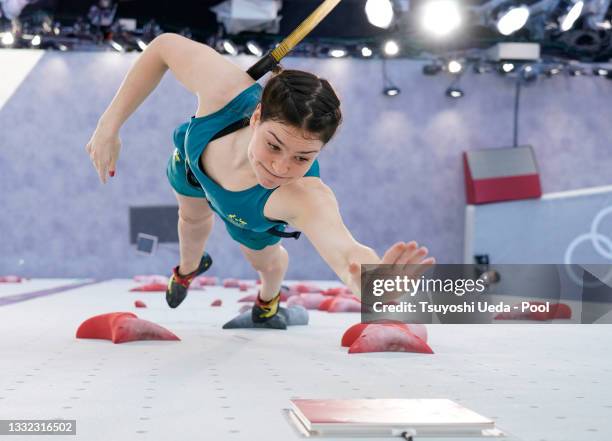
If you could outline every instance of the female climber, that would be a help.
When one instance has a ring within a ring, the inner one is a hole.
[[[263,88],[242,70],[211,48],[176,34],[166,33],[155,38],[132,66],[112,101],[100,118],[86,149],[102,183],[114,175],[121,145],[119,134],[120,127],[153,90],[168,68],[182,85],[198,97],[197,114],[174,131],[175,150],[167,165],[167,176],[178,201],[180,262],[173,270],[166,293],[168,305],[175,309],[184,299],[191,281],[210,267],[213,261],[204,250],[213,225],[213,212],[220,217],[233,240],[239,243],[245,257],[259,274],[262,283],[252,314],[253,322],[283,329],[286,325],[278,310],[281,283],[288,267],[288,253],[280,244],[281,237],[294,237],[300,234],[284,232],[286,224],[303,232],[333,271],[356,295],[360,296],[360,264],[419,264],[423,267],[435,263],[425,247],[419,247],[416,242],[397,242],[387,250],[381,259],[374,250],[356,241],[343,223],[334,193],[319,177],[318,155],[334,134],[341,121],[340,102],[329,82],[305,71],[285,70],[272,76]]]

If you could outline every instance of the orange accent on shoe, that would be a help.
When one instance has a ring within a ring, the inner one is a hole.
[[[195,277],[197,275],[198,269],[197,269],[190,273],[184,276],[179,273],[179,266],[176,266],[173,270],[173,278],[175,282],[185,287],[186,288],[188,288],[190,283]]]

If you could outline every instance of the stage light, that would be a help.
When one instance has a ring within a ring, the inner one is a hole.
[[[335,48],[336,49],[332,49],[329,51],[329,55],[334,58],[341,58],[345,56],[346,56],[347,53],[345,49]]]
[[[422,27],[428,32],[436,36],[441,37],[449,34],[458,28],[461,24],[461,15],[457,3],[451,0],[432,0],[425,3],[423,7],[422,20]]]
[[[226,39],[222,43],[223,50],[228,54],[232,55],[234,56],[238,54],[238,50],[235,44],[231,41]]]
[[[399,47],[397,43],[393,40],[388,40],[384,45],[384,51],[386,55],[390,56],[394,56],[398,54],[399,52]]]
[[[365,7],[365,13],[370,24],[377,27],[385,29],[389,28],[394,18],[393,6],[390,0],[367,0]]]
[[[446,96],[456,99],[460,98],[464,96],[464,92],[459,88],[455,86],[452,86],[446,89]]]
[[[560,18],[560,27],[561,31],[566,31],[572,28],[574,24],[581,14],[583,9],[584,3],[583,1],[578,1],[571,5],[566,15]]]
[[[138,39],[137,44],[140,50],[143,51],[147,48],[147,44],[141,39]]]
[[[123,52],[124,50],[123,46],[114,40],[110,40],[110,44],[115,50],[119,52]]]
[[[497,30],[503,35],[510,35],[523,27],[526,23],[530,14],[529,7],[522,5],[507,10],[502,13],[497,23]]]
[[[34,46],[40,46],[41,42],[41,37],[39,35],[35,35],[32,39],[31,41],[31,45]]]
[[[384,88],[383,93],[387,96],[396,96],[400,93],[400,89],[396,86],[389,86]]]
[[[461,72],[463,68],[462,64],[458,61],[456,60],[452,60],[448,62],[447,68],[449,73],[456,74]]]
[[[226,39],[222,41],[222,46],[225,52],[229,54],[234,56],[238,54],[238,51],[234,43],[227,39]]]
[[[361,55],[366,58],[369,57],[371,57],[373,54],[372,50],[368,47],[367,46],[363,46],[361,49]]]
[[[504,73],[508,73],[512,72],[515,68],[515,64],[506,62],[501,65],[501,71]]]
[[[260,57],[263,55],[263,51],[260,46],[260,45],[256,43],[257,42],[250,40],[252,41],[248,41],[246,45],[247,49],[251,54],[255,56]]]
[[[5,46],[9,46],[13,44],[14,44],[15,40],[13,34],[10,32],[6,32],[1,34],[0,35],[0,39],[1,43]]]

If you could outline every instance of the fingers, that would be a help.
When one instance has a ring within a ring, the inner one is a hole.
[[[406,246],[403,242],[398,242],[391,247],[390,247],[384,255],[381,263],[386,264],[395,264],[401,256],[405,250]]]
[[[107,171],[106,167],[98,165],[99,166],[96,166],[101,183],[105,184],[107,179]]]
[[[90,154],[90,158],[96,171],[98,174],[101,183],[106,183],[108,172],[108,166],[105,166],[101,161],[96,159],[94,153]]]
[[[424,274],[426,272],[435,265],[435,258],[431,257],[429,257],[421,262],[421,263],[412,268],[416,270],[414,275],[412,276],[417,278]]]
[[[96,153],[91,144],[86,145],[86,150],[88,151],[90,159],[93,165],[97,172],[101,183],[106,183],[108,175],[113,176],[114,174],[114,169],[111,171],[109,171],[109,165],[104,163],[100,160],[96,158]]]
[[[383,257],[383,264],[387,264],[402,265],[402,271],[413,273],[413,276],[419,277],[435,264],[435,259],[432,257],[427,257],[429,250],[425,247],[419,247],[416,241],[412,241],[407,243],[398,242],[391,247]]]

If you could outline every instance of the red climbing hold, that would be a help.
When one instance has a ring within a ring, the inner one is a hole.
[[[327,311],[334,300],[336,300],[335,297],[329,297],[325,299],[319,304],[318,310],[325,311]]]
[[[319,293],[323,291],[321,288],[311,283],[301,283],[295,284],[291,287],[299,293]]]
[[[329,305],[327,310],[331,313],[346,312],[361,312],[361,302],[354,298],[350,298],[339,296],[331,299],[333,300]]]
[[[353,293],[345,286],[339,286],[341,287],[337,287],[329,288],[321,292],[325,295],[332,296],[351,294]]]
[[[349,348],[349,353],[386,352],[402,352],[433,353],[432,349],[428,345],[428,344],[408,330],[397,326],[374,326],[370,325],[365,329]]]
[[[415,335],[425,342],[427,342],[428,336],[426,327],[422,324],[404,324],[406,323],[387,320],[380,320],[374,323],[358,323],[347,329],[343,335],[341,343],[342,347],[350,347],[363,331],[370,326],[396,326],[407,330]]]
[[[222,306],[222,301],[221,299],[217,299],[213,301],[210,306],[213,307],[218,307]]]
[[[218,278],[214,276],[197,276],[192,282],[192,284],[196,284],[198,286],[216,286],[218,283]]]
[[[180,340],[176,335],[164,328],[154,323],[144,320],[138,318],[135,314],[127,312],[115,312],[92,317],[81,324],[78,329],[76,334],[76,338],[92,339],[105,339],[110,340],[114,343],[121,343],[142,340]]]
[[[155,283],[150,283],[137,287],[131,289],[130,292],[165,292],[167,288],[167,284]]]
[[[0,276],[0,283],[21,283],[26,280],[18,276],[12,275],[8,275],[6,276]]]
[[[135,300],[134,305],[135,307],[140,308],[145,308],[147,307],[145,303],[143,301],[139,300]]]
[[[228,288],[239,288],[239,285],[240,283],[238,279],[228,278],[223,280],[223,287]]]

